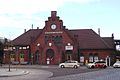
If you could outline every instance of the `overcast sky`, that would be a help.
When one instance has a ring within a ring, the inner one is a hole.
[[[24,33],[24,29],[28,29],[27,30],[31,29],[31,26],[33,23],[35,30],[38,26],[41,30],[44,27],[45,23],[45,22],[51,14],[51,11],[57,11],[57,15],[63,20],[65,26],[69,29],[93,29],[96,33],[98,32],[98,28],[100,28],[102,37],[111,37],[112,33],[114,33],[115,39],[120,39],[120,0],[0,0],[0,37],[6,37],[4,38],[14,39]]]

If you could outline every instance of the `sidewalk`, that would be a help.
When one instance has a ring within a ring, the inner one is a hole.
[[[19,68],[23,68],[26,69],[24,68],[31,69],[32,68],[33,69],[46,68],[58,68],[58,65],[10,65],[11,68],[16,68],[14,69]],[[2,65],[1,69],[2,68],[8,68],[9,67],[8,63],[7,65]]]
[[[20,69],[10,69],[10,71],[6,68],[0,68],[0,77],[7,77],[18,76],[25,75],[29,73],[29,71],[27,71]]]

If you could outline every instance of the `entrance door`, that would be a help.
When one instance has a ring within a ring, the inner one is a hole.
[[[35,54],[35,64],[39,64],[39,50],[37,50]]]
[[[65,52],[66,56],[66,60],[72,60],[72,50],[66,50],[66,54]]]
[[[71,59],[71,54],[67,54],[67,60],[71,60],[72,58]]]
[[[52,49],[48,49],[46,52],[46,64],[54,64],[54,51]]]

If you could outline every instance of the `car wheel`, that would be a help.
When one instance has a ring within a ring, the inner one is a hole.
[[[74,65],[74,68],[78,68],[77,65]]]
[[[64,65],[61,65],[61,68],[64,68]]]
[[[108,67],[106,66],[102,67],[104,68]]]
[[[91,68],[96,68],[93,66],[91,66]]]

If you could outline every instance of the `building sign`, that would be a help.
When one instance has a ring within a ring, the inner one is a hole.
[[[58,32],[45,32],[45,34],[62,34],[64,32],[60,31]]]
[[[65,46],[65,50],[73,50],[73,46]]]

